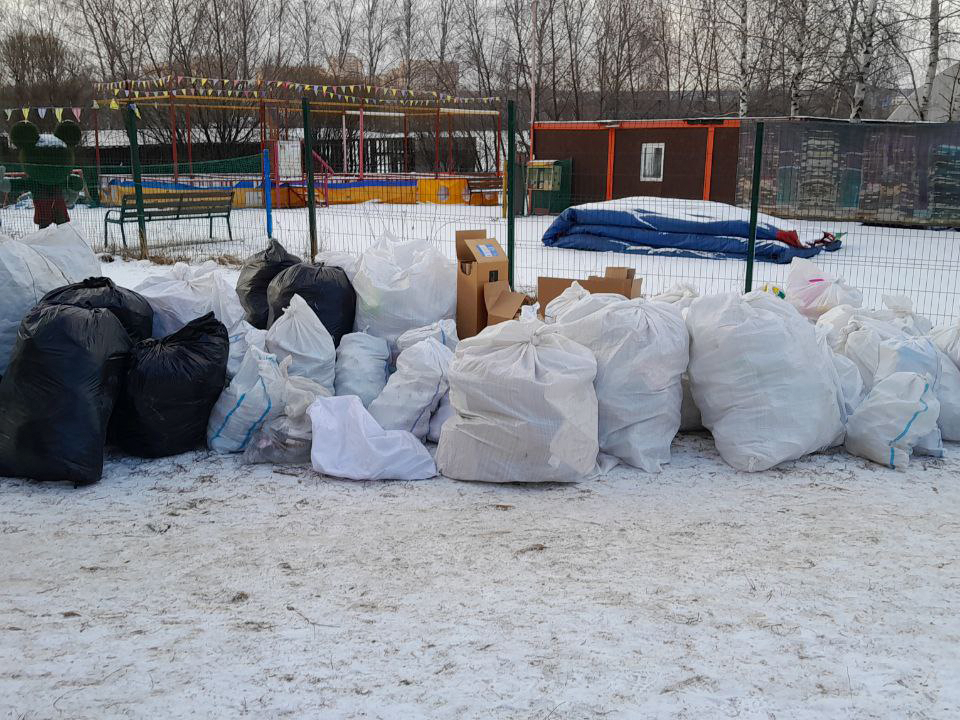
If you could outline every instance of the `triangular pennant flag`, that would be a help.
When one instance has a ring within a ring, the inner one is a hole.
[[[62,122],[63,108],[55,108],[54,110],[54,114],[58,122]]]
[[[109,105],[110,109],[115,109],[113,110],[119,109],[119,105],[115,99],[111,100]]]
[[[130,106],[132,109],[135,115],[138,119],[141,118],[140,112],[138,108],[135,104],[131,104]]]
[[[21,108],[21,110],[24,120],[28,119],[30,108]]]
[[[40,107],[42,108],[37,108],[37,110],[38,116],[42,119],[44,118],[47,112],[48,108],[44,107]]]
[[[4,112],[7,120],[9,120],[12,114],[12,109],[5,109]]]
[[[205,86],[208,81],[208,79],[206,78],[201,78],[201,83],[200,81],[201,87]]]

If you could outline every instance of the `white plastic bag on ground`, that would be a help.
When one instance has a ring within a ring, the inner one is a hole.
[[[786,299],[803,315],[814,322],[824,313],[840,305],[846,305],[859,308],[862,304],[862,294],[858,289],[847,284],[844,280],[821,268],[808,259],[794,257],[791,263],[786,285]]]
[[[360,332],[345,334],[337,348],[335,382],[335,392],[336,396],[357,395],[365,407],[369,407],[370,403],[380,394],[386,384],[388,375],[389,349],[386,340]]]
[[[578,282],[574,282],[560,294],[547,303],[544,309],[544,320],[547,324],[556,322],[559,316],[571,305],[581,299],[590,295]]]
[[[452,319],[444,319],[429,325],[409,330],[400,335],[397,340],[397,348],[400,353],[415,344],[430,337],[434,338],[448,347],[452,352],[459,341],[457,334],[456,321]]]
[[[69,279],[68,283],[80,282],[86,278],[101,276],[101,265],[92,249],[83,238],[71,222],[60,225],[51,225],[21,238],[20,242],[30,247],[59,269]]]
[[[693,285],[686,283],[676,283],[665,291],[650,298],[656,301],[663,302],[675,305],[680,309],[688,308],[696,298],[700,296],[699,292]]]
[[[930,336],[939,349],[951,359],[958,368],[960,368],[960,319],[950,324],[942,325],[935,328],[931,331]]]
[[[266,350],[281,359],[291,356],[291,362],[288,370],[289,374],[308,378],[318,383],[333,394],[335,382],[336,351],[332,337],[313,310],[301,296],[293,295],[288,306],[267,332],[265,343]]]
[[[194,319],[212,311],[232,335],[240,333],[239,326],[245,315],[234,287],[224,279],[216,263],[209,262],[197,267],[192,267],[184,263],[176,263],[169,272],[148,277],[133,289],[145,297],[154,311],[153,336],[160,338],[175,332]]]
[[[845,447],[850,453],[893,468],[901,469],[907,466],[915,444],[935,431],[940,408],[930,382],[926,377],[910,372],[898,372],[885,377],[876,384],[847,423]]]
[[[329,392],[321,385],[306,378],[295,376],[288,376],[285,384],[283,413],[261,427],[253,436],[244,451],[243,462],[248,464],[265,463],[293,465],[304,465],[311,463],[312,424],[307,412],[308,407],[319,397],[329,397]]]
[[[744,295],[728,294],[698,298],[691,306],[686,319],[690,334],[690,358],[689,373],[694,399],[723,459],[738,470],[760,471],[843,442],[843,400],[836,371],[818,344],[813,326],[789,303],[760,291]]]
[[[536,321],[509,321],[490,326],[476,336],[460,342],[449,370],[450,400],[457,414],[443,425],[436,456],[439,472],[454,479],[499,482],[568,482],[582,479],[593,473],[598,457],[598,408],[594,381],[598,367],[592,351],[556,332],[555,327]]]
[[[369,404],[369,412],[385,430],[406,430],[421,440],[426,439],[432,413],[436,410],[441,398],[448,389],[447,375],[453,355],[451,350],[434,338],[428,338],[401,352],[397,360],[397,370],[390,377],[379,396]]]
[[[49,227],[20,241],[0,235],[0,356],[0,374],[5,373],[21,321],[26,313],[48,292],[60,287],[100,275],[99,263],[90,249],[70,225]]]
[[[352,282],[357,295],[355,329],[387,340],[392,352],[396,352],[396,340],[403,332],[454,316],[456,307],[456,265],[448,259],[428,240],[396,240],[386,234],[362,253]]]
[[[437,408],[431,416],[427,438],[431,442],[438,444],[443,425],[456,414],[449,398],[449,390],[441,398]]]
[[[237,373],[222,393],[214,406],[208,423],[207,438],[209,448],[220,453],[242,452],[252,437],[264,424],[268,423],[283,412],[286,381],[286,376],[274,355],[262,352],[257,347],[250,347]]]
[[[662,464],[670,461],[670,446],[681,425],[681,376],[687,367],[689,358],[689,336],[680,310],[675,305],[641,299],[621,300],[591,295],[567,307],[556,323],[557,332],[592,350],[597,362],[596,388],[599,413],[599,446],[601,451],[648,472],[658,472]]]
[[[313,442],[311,454],[312,465],[315,470],[326,475],[357,480],[412,480],[427,479],[436,476],[436,466],[428,451],[416,437],[402,430],[387,431],[380,427],[355,395],[337,397],[319,398],[307,409],[312,423]]]

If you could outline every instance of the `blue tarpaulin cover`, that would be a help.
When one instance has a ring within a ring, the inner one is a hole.
[[[587,250],[713,258],[746,258],[749,230],[749,211],[734,206],[716,202],[653,197],[632,197],[571,207],[561,213],[545,232],[542,241],[546,246]],[[758,218],[755,260],[787,264],[795,257],[810,258],[823,251],[835,251],[841,248],[841,241],[833,234],[817,230],[793,228],[786,221],[761,213]]]

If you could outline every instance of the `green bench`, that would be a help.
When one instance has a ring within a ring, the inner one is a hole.
[[[177,191],[143,195],[143,217],[145,222],[155,222],[202,218],[209,220],[209,238],[213,237],[213,219],[221,218],[226,220],[229,238],[232,242],[232,229],[230,223],[230,216],[233,204],[233,191],[214,190]],[[137,203],[135,194],[130,194],[123,197],[119,208],[109,210],[104,217],[104,245],[108,240],[108,229],[110,224],[116,224],[120,226],[123,245],[127,246],[124,227],[126,223],[138,223]]]

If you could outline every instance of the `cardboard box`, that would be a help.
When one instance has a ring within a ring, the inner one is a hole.
[[[635,277],[635,269],[623,267],[607,267],[603,276],[590,276],[586,279],[543,277],[538,277],[538,295],[537,300],[540,305],[540,314],[542,315],[548,303],[559,295],[576,281],[586,290],[591,293],[614,293],[622,295],[629,299],[641,296],[642,278]]]
[[[458,337],[462,339],[474,336],[488,324],[488,314],[484,291],[485,285],[508,280],[508,261],[506,253],[495,239],[487,237],[484,230],[456,231],[456,250],[458,263],[457,274],[457,304],[456,317]]]
[[[515,292],[510,290],[508,280],[502,280],[484,285],[484,298],[487,315],[486,327],[492,325],[509,320],[515,319],[519,313],[522,306],[526,304],[532,304],[532,299],[524,293]]]

